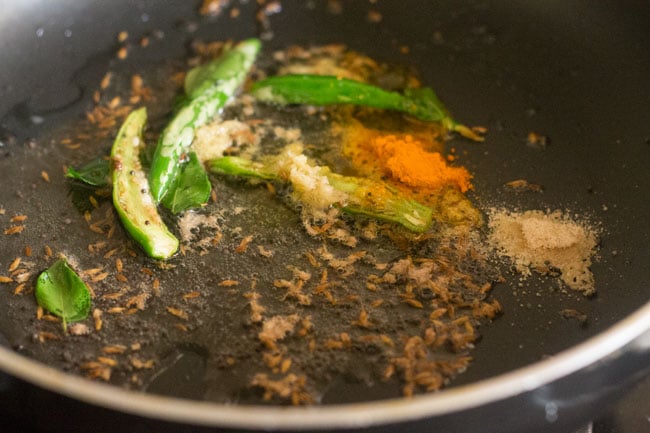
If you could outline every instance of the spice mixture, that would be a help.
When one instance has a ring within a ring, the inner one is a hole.
[[[597,232],[586,224],[573,221],[565,214],[559,211],[549,212],[536,211],[512,212],[501,210],[492,210],[489,224],[491,231],[490,240],[495,246],[499,254],[509,257],[522,275],[527,276],[533,271],[543,274],[559,271],[561,280],[570,288],[591,296],[595,291],[594,280],[590,268],[597,244]]]
[[[362,108],[267,107],[244,95],[231,104],[217,121],[198,130],[195,148],[202,161],[227,154],[256,159],[294,149],[304,171],[291,173],[307,183],[315,170],[306,157],[336,171],[383,179],[394,189],[424,202],[434,210],[434,229],[416,234],[394,224],[344,215],[336,208],[307,213],[289,186],[270,181],[214,177],[212,198],[204,208],[185,212],[172,226],[181,237],[181,253],[164,263],[148,259],[135,245],[117,221],[107,190],[75,186],[45,167],[40,177],[49,189],[35,191],[35,202],[26,202],[23,209],[0,208],[4,229],[1,283],[11,288],[4,296],[13,307],[11,317],[25,329],[15,345],[22,353],[67,371],[130,388],[167,392],[160,384],[167,371],[174,371],[180,353],[199,356],[202,375],[193,397],[227,403],[305,404],[336,401],[336,383],[358,383],[369,389],[389,384],[398,396],[438,390],[468,367],[481,324],[496,318],[502,308],[490,291],[500,278],[483,237],[483,218],[464,193],[472,188],[472,175],[445,150],[445,132],[439,126],[406,120],[403,115]],[[596,234],[556,213],[494,211],[490,216],[491,242],[522,271],[558,268],[567,286],[590,294],[594,288],[589,266]],[[63,154],[54,164],[77,165],[103,153],[124,117],[139,104],[150,106],[152,127],[145,139],[154,140],[166,115],[161,107],[170,107],[176,89],[159,85],[161,75],[181,84],[181,68],[168,66],[161,72],[125,77],[109,72],[92,98],[96,104],[81,124],[74,125],[42,153]],[[418,83],[416,78],[335,44],[311,49],[291,47],[260,60],[254,79],[282,70],[333,74],[399,89]],[[64,255],[92,290],[92,316],[63,330],[58,318],[37,307],[32,295],[36,272],[49,266],[58,255]],[[219,52],[224,43],[194,43],[195,57],[187,61],[191,66]],[[36,203],[47,196],[51,215],[64,215],[69,223],[52,225]],[[201,13],[219,14],[226,2],[205,1]]]

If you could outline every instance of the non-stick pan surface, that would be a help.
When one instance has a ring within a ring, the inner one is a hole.
[[[650,86],[647,82],[650,10],[644,2],[615,2],[595,5],[590,2],[388,2],[343,4],[342,14],[331,14],[324,2],[284,2],[282,12],[269,18],[275,36],[265,44],[268,51],[296,43],[304,45],[341,42],[378,59],[416,66],[424,82],[436,88],[451,110],[472,124],[486,125],[490,131],[485,145],[459,141],[453,145],[469,154],[464,161],[476,177],[476,199],[480,207],[517,206],[527,209],[564,208],[598,222],[603,229],[599,261],[593,265],[598,293],[593,299],[548,290],[549,282],[541,280],[524,290],[517,290],[516,277],[493,293],[504,306],[504,316],[482,329],[483,338],[473,353],[473,366],[451,384],[460,387],[421,400],[393,402],[400,412],[426,418],[427,404],[436,407],[436,397],[462,400],[463,386],[529,366],[605,332],[648,301],[648,271],[645,263],[650,246],[647,218],[650,214],[645,187],[650,179],[650,110]],[[53,129],[80,116],[89,105],[91,94],[114,59],[116,33],[125,29],[133,37],[149,35],[158,41],[129,62],[134,72],[185,57],[190,39],[239,39],[259,33],[254,4],[237,5],[243,10],[240,18],[200,19],[196,14],[197,4],[154,2],[83,2],[14,2],[3,7],[0,81],[3,97],[0,103],[3,151],[5,159],[29,145],[29,139],[47,136]],[[642,333],[649,316],[645,310],[610,339],[602,337],[594,347],[559,360],[581,360],[574,369],[587,366],[608,353],[605,347],[626,348],[584,373],[575,375],[575,382],[532,393],[545,375],[534,369],[520,377],[530,380],[521,398],[493,404],[491,422],[501,422],[504,431],[522,426],[503,415],[517,402],[555,394],[558,389],[573,397],[583,389],[596,402],[600,396],[586,385],[600,378],[606,391],[617,382],[623,383],[648,365],[647,344],[624,344]],[[289,413],[270,427],[326,429],[316,409],[317,416],[308,422],[311,411]],[[551,428],[576,423],[541,410],[546,404],[522,405],[536,414],[528,419]],[[238,423],[239,412],[200,419],[196,422],[233,427],[265,428],[249,418]],[[503,182],[524,178],[545,186],[542,194],[515,195],[503,189]],[[477,430],[478,420],[461,416],[439,416],[441,425],[450,431]],[[363,407],[347,406],[341,412],[344,420],[331,426],[352,428],[356,409],[360,426],[374,423]],[[20,324],[9,321],[10,314],[3,314],[0,323],[10,345],[21,339]],[[544,149],[526,147],[526,135],[532,131],[541,132],[551,140]],[[588,315],[586,327],[560,317],[559,310],[574,308]],[[24,191],[35,180],[10,178],[2,173],[2,187]],[[368,9],[381,12],[381,23],[367,21]],[[168,418],[146,405],[140,415]],[[410,428],[426,431],[435,421],[410,424]],[[109,401],[119,401],[121,391],[105,391]],[[55,391],[80,396],[63,383]],[[373,394],[356,394],[354,401],[373,400]],[[274,412],[266,412],[257,419],[268,420]],[[588,417],[588,411],[578,411],[578,418]],[[392,421],[382,418],[388,432]],[[189,422],[188,418],[172,415],[178,421]],[[34,150],[35,159],[48,157]],[[102,398],[85,398],[98,405]],[[197,404],[197,410],[211,410]]]

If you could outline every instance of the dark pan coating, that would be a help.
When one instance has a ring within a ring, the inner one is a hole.
[[[649,114],[650,87],[644,79],[650,63],[646,48],[650,42],[647,31],[648,11],[640,1],[595,8],[579,2],[566,5],[562,2],[526,5],[515,2],[426,4],[380,4],[381,23],[368,22],[367,6],[344,6],[342,15],[331,14],[321,2],[313,9],[286,5],[283,13],[270,17],[275,36],[266,46],[276,49],[297,41],[303,44],[343,41],[370,56],[416,66],[425,82],[435,87],[451,109],[469,123],[486,125],[490,131],[486,145],[458,142],[457,149],[468,152],[467,165],[476,174],[476,198],[482,208],[515,204],[525,208],[561,208],[588,217],[603,227],[600,261],[593,266],[598,292],[594,300],[552,290],[553,283],[543,280],[519,288],[502,285],[497,296],[504,306],[504,316],[482,331],[483,339],[474,351],[475,365],[453,383],[468,383],[518,368],[570,347],[609,327],[648,301],[646,256],[650,246],[647,218],[650,213],[644,189],[650,179]],[[90,90],[96,87],[117,49],[116,32],[126,29],[132,38],[165,34],[133,63],[134,72],[167,59],[178,62],[185,56],[185,43],[198,36],[208,39],[239,38],[256,34],[256,22],[246,17],[247,7],[233,24],[225,17],[213,22],[196,18],[194,4],[170,7],[132,6],[128,13],[116,4],[61,2],[29,14],[17,7],[6,15],[20,17],[13,28],[2,35],[4,67],[0,73],[3,95],[0,107],[4,158],[15,158],[24,151],[35,160],[48,161],[48,173],[60,172],[60,160],[44,154],[45,144],[29,148],[29,138],[44,136],[56,125],[77,117],[89,106]],[[6,166],[2,173],[3,206],[9,209],[12,200],[23,201],[40,212],[41,224],[54,224],[61,244],[70,245],[69,227],[57,204],[48,201],[47,186],[29,166]],[[542,194],[515,194],[501,187],[504,182],[523,178],[544,186]],[[11,343],[21,326],[10,311],[0,316],[0,327]],[[526,135],[533,130],[550,138],[545,148],[526,146]],[[572,308],[587,315],[586,327],[562,317],[558,312]],[[93,15],[106,17],[97,24],[89,18]],[[2,257],[3,268],[14,258]],[[193,21],[199,26],[192,34]]]

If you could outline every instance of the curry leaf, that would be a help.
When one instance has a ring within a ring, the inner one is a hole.
[[[110,163],[106,158],[101,157],[95,159],[82,167],[78,169],[72,167],[68,167],[66,173],[66,177],[70,178],[95,186],[108,186],[109,184]]]
[[[169,193],[164,196],[163,205],[175,214],[191,208],[199,207],[208,201],[211,190],[211,184],[204,168],[195,153],[191,151],[188,162],[184,164],[176,181]]]
[[[75,272],[68,265],[65,259],[60,259],[49,268],[40,274],[37,281],[35,293],[37,301],[39,305],[62,319],[64,330],[67,330],[67,323],[83,320],[88,316],[91,306],[90,292],[87,286]]]

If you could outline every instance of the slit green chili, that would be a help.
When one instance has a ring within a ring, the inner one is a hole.
[[[388,91],[369,84],[349,79],[330,76],[307,74],[291,74],[287,75],[274,76],[258,82],[252,86],[251,93],[259,100],[282,105],[293,104],[325,105],[342,104],[349,104],[403,112],[424,121],[434,121],[439,122],[446,128],[473,140],[482,141],[482,137],[469,127],[459,124],[451,118],[448,111],[432,89],[427,87],[406,89],[403,93]]]
[[[158,259],[165,259],[171,257],[177,250],[179,246],[179,241],[167,228],[157,210],[157,206],[152,197],[146,175],[143,170],[140,160],[140,152],[144,146],[142,132],[147,120],[146,108],[140,108],[129,115],[121,127],[116,138],[111,151],[112,166],[113,203],[124,227],[150,257]]]
[[[340,205],[342,211],[349,214],[367,216],[372,218],[389,222],[397,223],[414,232],[425,232],[431,225],[433,217],[432,209],[416,201],[405,198],[396,190],[383,182],[364,178],[342,175],[331,172],[328,167],[314,166],[319,170],[319,174],[324,175],[335,190],[344,194],[345,199],[343,203],[335,203],[331,205]],[[216,174],[226,175],[267,180],[287,181],[276,171],[273,162],[266,164],[249,160],[241,157],[229,156],[208,161],[208,170]]]
[[[241,42],[210,63],[198,67],[190,71],[186,78],[185,89],[188,100],[178,111],[161,134],[153,157],[149,179],[151,191],[155,202],[159,203],[173,185],[179,173],[181,156],[187,152],[194,138],[196,129],[212,120],[243,83],[261,47],[260,40],[250,39]]]

